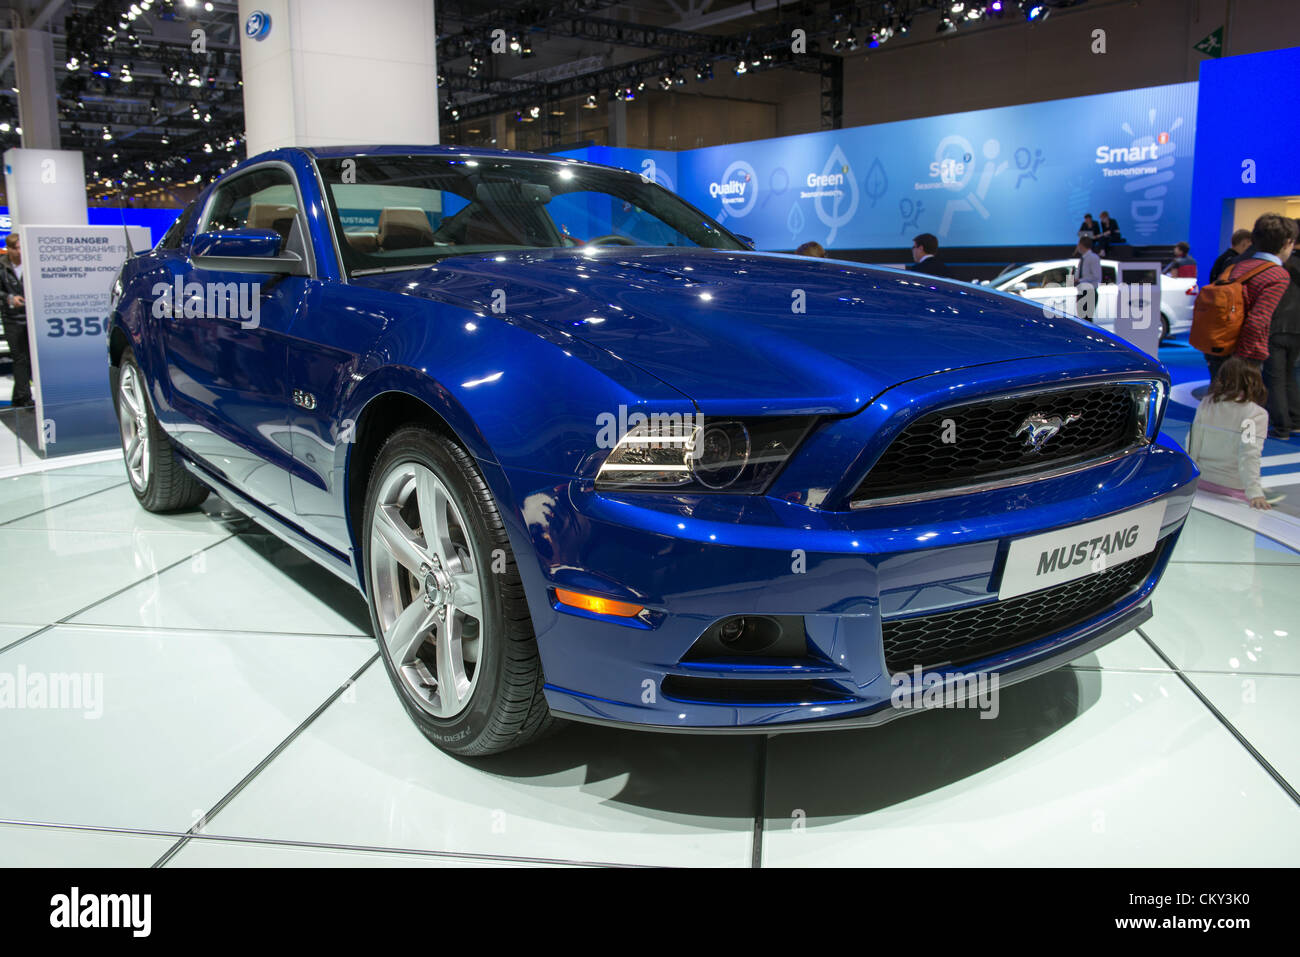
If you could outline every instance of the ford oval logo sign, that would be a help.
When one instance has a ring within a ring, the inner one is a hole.
[[[246,20],[245,33],[249,38],[260,41],[266,38],[271,28],[271,19],[269,14],[259,10],[251,13]]]

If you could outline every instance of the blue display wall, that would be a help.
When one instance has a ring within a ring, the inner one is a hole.
[[[565,154],[646,173],[764,249],[789,249],[810,240],[845,249],[909,247],[911,236],[931,232],[946,246],[1060,245],[1074,242],[1083,213],[1109,211],[1132,244],[1171,244],[1188,237],[1198,84],[1185,83],[669,153],[595,146]]]
[[[1194,255],[1203,271],[1199,281],[1209,281],[1204,273],[1231,239],[1233,202],[1239,198],[1300,196],[1300,118],[1289,96],[1300,75],[1300,47],[1282,50],[1206,61],[1201,64],[1199,98],[1199,123],[1195,142],[1196,170],[1192,189],[1190,241]],[[1280,202],[1277,211],[1286,212]]]
[[[155,245],[180,214],[182,209],[97,207],[89,207],[88,212],[88,225],[122,226],[120,225],[143,226],[149,229],[151,238],[151,245]],[[0,245],[9,233],[12,225],[6,206],[0,206]]]

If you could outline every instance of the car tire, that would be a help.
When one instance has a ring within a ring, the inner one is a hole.
[[[113,369],[113,391],[114,406],[118,419],[128,480],[137,499],[146,510],[159,514],[195,508],[207,498],[210,490],[194,477],[179,460],[152,410],[145,380],[129,346]]]
[[[471,456],[448,437],[420,426],[400,428],[381,446],[368,479],[362,536],[366,591],[383,664],[414,724],[439,748],[458,755],[479,756],[497,753],[537,740],[557,726],[543,695],[544,678],[530,615],[508,537],[490,490]]]
[[[1163,342],[1169,339],[1171,334],[1169,317],[1163,314],[1161,316],[1161,331],[1160,342]]]

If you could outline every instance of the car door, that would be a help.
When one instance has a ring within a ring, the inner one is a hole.
[[[1074,315],[1074,288],[1068,284],[1070,280],[1070,266],[1063,264],[1050,264],[1031,272],[1019,280],[1027,287],[1020,293],[1026,298],[1071,315]]]
[[[1113,325],[1117,314],[1118,292],[1116,269],[1115,264],[1102,262],[1102,281],[1097,291],[1098,297],[1096,319],[1097,323],[1109,326]]]
[[[305,308],[314,278],[200,266],[187,254],[163,309],[162,336],[166,375],[174,408],[186,420],[174,436],[194,457],[242,493],[268,509],[291,512],[289,415],[290,391],[286,383],[286,336],[298,313]],[[281,232],[283,244],[310,260],[311,250],[303,240],[302,203],[292,169],[274,161],[251,168],[219,184],[210,195],[194,234],[244,228],[270,228]]]
[[[346,517],[345,472],[347,446],[356,438],[356,423],[345,417],[344,407],[355,383],[365,377],[365,359],[384,329],[392,310],[391,295],[341,283],[329,285],[308,321],[299,326],[288,350],[289,385],[294,399],[291,411],[293,470],[291,481],[296,523],[311,536],[343,556],[352,546]]]

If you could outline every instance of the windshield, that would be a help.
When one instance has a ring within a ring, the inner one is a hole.
[[[1008,266],[992,281],[992,285],[999,288],[1021,276],[1033,268],[1033,264],[1025,265],[1017,265],[1013,264]]]
[[[684,246],[739,250],[748,248],[710,219],[668,191],[630,172],[556,161],[421,155],[417,154],[320,159],[317,165],[330,193],[332,214],[345,266],[350,274],[423,266],[449,256],[487,252],[601,245],[640,246]]]

